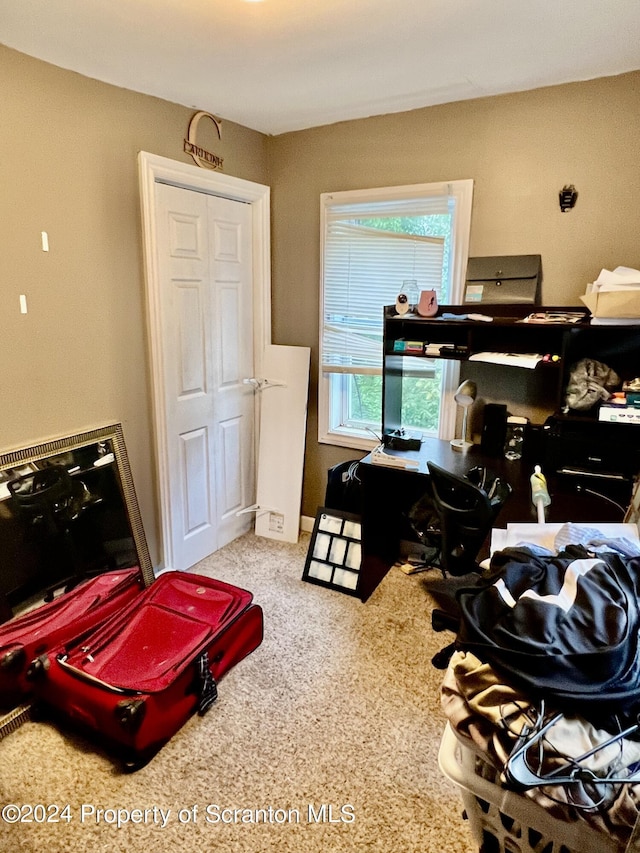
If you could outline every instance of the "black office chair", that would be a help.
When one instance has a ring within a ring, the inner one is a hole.
[[[485,468],[472,468],[464,478],[456,475],[428,461],[433,506],[440,522],[440,550],[438,564],[445,576],[450,575],[459,576],[477,570],[476,558],[482,544],[488,534],[499,511],[511,491],[509,484],[497,478],[488,476]]]
[[[468,586],[475,586],[481,579],[476,561],[478,553],[500,509],[512,490],[508,483],[488,474],[487,470],[481,467],[472,468],[465,477],[459,477],[428,461],[433,506],[440,520],[440,547],[438,563],[445,579],[450,575],[458,577],[465,576],[463,581]],[[432,613],[432,626],[435,631],[449,630],[457,633],[459,618],[459,611],[456,592],[461,582],[454,583],[448,580],[446,584],[431,586],[429,590],[439,606]],[[445,669],[454,650],[455,643],[450,643],[433,657],[432,664],[439,669]]]

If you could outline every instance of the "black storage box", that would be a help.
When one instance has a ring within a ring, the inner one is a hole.
[[[493,256],[469,258],[463,300],[464,304],[540,304],[542,272],[540,255],[517,255],[512,256]]]

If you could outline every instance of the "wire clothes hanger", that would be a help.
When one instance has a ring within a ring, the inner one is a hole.
[[[594,786],[640,782],[640,767],[637,762],[628,768],[626,775],[620,775],[617,769],[601,775],[582,763],[608,747],[620,742],[625,738],[640,731],[640,723],[636,722],[576,757],[562,756],[554,749],[554,754],[566,759],[567,764],[543,773],[533,767],[530,758],[537,754],[536,764],[541,765],[544,742],[547,734],[563,717],[563,713],[556,713],[545,722],[545,707],[543,699],[537,719],[532,726],[524,726],[506,763],[504,771],[505,782],[523,789],[528,789],[541,786],[568,786],[576,784]],[[592,802],[582,808],[592,808],[604,802],[603,795],[599,802]],[[572,802],[575,807],[580,808],[580,803]]]

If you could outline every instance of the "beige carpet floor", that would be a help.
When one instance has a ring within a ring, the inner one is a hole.
[[[204,717],[192,717],[151,762],[136,773],[127,774],[92,741],[45,721],[29,722],[0,742],[0,804],[40,804],[49,810],[35,809],[30,823],[0,823],[0,850],[36,853],[164,853],[187,850],[251,853],[327,853],[334,851],[397,851],[403,853],[471,853],[475,851],[456,788],[438,770],[437,754],[444,721],[439,702],[441,675],[429,661],[451,636],[433,633],[429,624],[432,605],[421,575],[408,576],[393,568],[367,603],[300,581],[309,537],[292,546],[248,534],[199,564],[198,571],[250,589],[265,610],[264,644],[220,681],[218,701]]]

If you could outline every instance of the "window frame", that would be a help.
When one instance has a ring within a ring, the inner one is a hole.
[[[355,430],[348,427],[332,427],[329,422],[331,389],[330,374],[323,371],[321,354],[324,320],[324,273],[327,214],[331,207],[339,204],[380,202],[423,197],[431,195],[442,195],[453,196],[456,201],[453,222],[453,236],[450,260],[451,293],[450,304],[461,304],[469,249],[473,186],[472,178],[451,181],[324,193],[320,197],[320,289],[318,383],[318,443],[366,450],[370,450],[379,443],[376,436],[366,437],[361,430]],[[446,360],[443,372],[443,394],[440,412],[438,438],[449,439],[454,435],[456,410],[453,394],[459,379],[459,364],[453,360]]]

